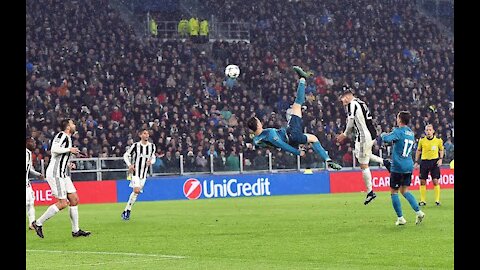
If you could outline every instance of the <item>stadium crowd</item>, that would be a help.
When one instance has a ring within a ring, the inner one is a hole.
[[[285,111],[293,102],[297,83],[290,66],[299,65],[315,72],[315,77],[307,81],[307,98],[303,121],[307,132],[316,134],[332,158],[345,166],[351,166],[353,161],[351,140],[338,144],[334,136],[344,130],[346,117],[338,97],[342,84],[348,84],[354,88],[357,97],[367,102],[376,121],[378,131],[389,132],[394,127],[396,112],[408,109],[413,115],[411,126],[418,140],[422,135],[425,125],[431,122],[448,148],[444,164],[453,158],[454,138],[454,87],[453,68],[454,56],[453,41],[444,36],[434,24],[419,14],[411,1],[349,0],[335,1],[329,0],[316,4],[311,1],[261,1],[254,7],[238,0],[226,1],[200,0],[221,21],[243,21],[251,23],[251,43],[218,41],[213,43],[211,52],[202,50],[190,41],[166,41],[135,36],[134,32],[110,6],[108,0],[76,1],[46,0],[26,1],[26,129],[38,142],[33,157],[35,168],[39,168],[41,158],[48,164],[49,144],[61,118],[70,117],[77,121],[78,132],[72,139],[86,157],[121,157],[128,146],[138,140],[137,131],[144,126],[152,129],[151,138],[158,148],[154,172],[178,173],[179,156],[183,154],[185,171],[210,171],[209,155],[213,153],[215,170],[239,170],[239,153],[243,153],[245,169],[268,169],[268,149],[254,149],[250,143],[246,120],[254,113],[268,126],[277,127],[286,125]],[[296,157],[273,150],[273,168],[296,168]],[[225,81],[223,70],[226,64],[240,65],[242,72],[237,82]],[[302,167],[322,167],[321,163],[309,148],[309,154],[302,158]],[[375,146],[374,152],[379,153],[379,147]]]

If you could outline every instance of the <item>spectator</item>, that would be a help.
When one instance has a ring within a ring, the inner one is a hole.
[[[209,29],[208,20],[204,19],[202,20],[201,20],[199,28],[200,41],[201,43],[205,43],[208,42]]]
[[[236,151],[234,147],[226,160],[226,164],[225,164],[228,171],[239,171],[240,169],[240,162],[239,157],[236,153]]]
[[[212,54],[204,54],[193,45],[191,40],[174,40],[140,39],[105,0],[95,0],[84,2],[66,1],[28,0],[26,4],[26,60],[26,99],[27,103],[26,120],[27,132],[41,131],[43,144],[37,144],[40,153],[48,164],[48,149],[58,120],[67,117],[79,119],[78,145],[92,151],[94,156],[101,155],[93,140],[106,147],[108,156],[114,156],[113,147],[125,147],[140,126],[159,120],[152,134],[152,139],[163,141],[157,146],[164,152],[181,150],[185,157],[187,151],[185,145],[188,138],[195,156],[200,155],[199,163],[203,165],[202,152],[209,148],[203,138],[213,139],[216,146],[223,138],[226,149],[236,148],[246,154],[248,140],[240,136],[245,134],[245,117],[253,110],[261,120],[278,127],[285,124],[283,108],[294,100],[287,100],[295,90],[291,83],[295,81],[287,69],[298,61],[316,73],[304,115],[311,115],[315,121],[305,121],[333,158],[342,157],[349,147],[328,142],[335,129],[345,129],[336,125],[336,118],[344,119],[344,112],[338,109],[336,87],[348,82],[370,106],[381,131],[388,132],[395,124],[395,119],[390,117],[400,110],[409,110],[412,114],[412,129],[418,138],[427,123],[443,126],[438,134],[445,142],[449,136],[454,144],[454,80],[453,71],[454,55],[453,42],[435,25],[418,12],[413,1],[345,0],[339,10],[337,1],[327,0],[321,5],[306,1],[280,3],[268,1],[258,3],[255,9],[241,0],[226,4],[222,1],[200,0],[201,4],[206,7],[221,21],[253,23],[250,32],[250,43],[218,41],[212,42]],[[242,67],[242,73],[232,90],[223,86],[223,67],[232,62]],[[170,12],[159,19],[158,14],[152,14],[155,21],[167,20],[178,21],[182,18],[180,12]],[[218,108],[223,117],[209,110],[214,105]],[[191,122],[182,124],[184,113]],[[208,164],[199,167],[208,171]],[[83,144],[83,138],[88,138],[88,144]],[[218,127],[224,127],[223,136]],[[403,48],[408,57],[403,58]],[[433,104],[436,111],[428,109]],[[291,17],[301,18],[292,22]]]
[[[352,157],[353,150],[351,146],[349,146],[347,150],[343,156],[342,158],[342,162],[344,167],[353,167],[353,155]]]
[[[220,151],[220,155],[219,155],[216,157],[214,157],[214,171],[224,171],[226,167],[226,164],[227,158],[224,150]]]
[[[253,159],[253,169],[256,170],[264,170],[268,169],[268,156],[265,154],[264,154],[262,149],[258,149],[254,158]]]
[[[196,159],[193,152],[191,151],[189,151],[184,161],[184,171],[187,172],[195,172],[199,169],[197,169]]]
[[[444,144],[444,151],[445,149],[444,159],[443,163],[446,164],[453,160],[454,158],[454,146],[450,137],[448,137],[446,142]]]

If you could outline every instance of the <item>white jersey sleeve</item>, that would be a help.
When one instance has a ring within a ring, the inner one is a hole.
[[[156,148],[155,144],[152,143],[152,149],[151,158],[150,160],[151,164],[155,164],[156,160]]]
[[[66,136],[67,136],[66,133],[62,132],[55,137],[52,143],[51,152],[57,154],[61,154],[70,152],[70,148],[64,147],[61,146],[62,140],[63,142]]]
[[[133,143],[129,149],[124,153],[123,157],[124,161],[127,165],[128,166],[133,165],[131,164],[132,152],[135,148],[137,143]]]

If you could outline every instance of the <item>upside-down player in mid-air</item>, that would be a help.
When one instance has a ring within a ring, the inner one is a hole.
[[[304,71],[299,67],[294,65],[293,69],[300,77],[297,89],[297,95],[294,103],[291,109],[291,116],[288,122],[287,127],[283,127],[279,129],[273,128],[264,128],[260,120],[256,117],[251,117],[247,123],[248,127],[254,132],[253,143],[259,147],[267,147],[280,148],[293,154],[302,156],[305,155],[305,151],[298,149],[299,145],[308,143],[312,143],[314,151],[326,162],[328,167],[337,170],[339,170],[343,167],[332,161],[324,149],[315,135],[307,133],[303,133],[302,116],[301,108],[305,100],[305,92],[306,78],[310,77],[313,73]]]

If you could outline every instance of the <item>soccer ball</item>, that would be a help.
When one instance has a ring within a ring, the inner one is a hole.
[[[225,69],[225,74],[228,78],[235,79],[240,75],[240,70],[238,66],[236,65],[228,65]]]

